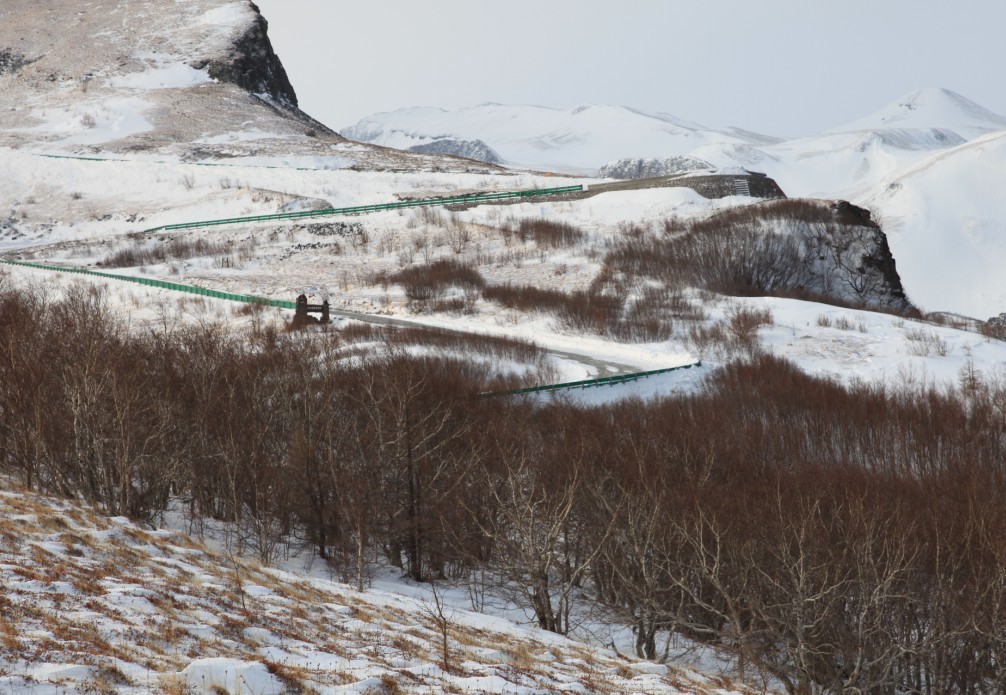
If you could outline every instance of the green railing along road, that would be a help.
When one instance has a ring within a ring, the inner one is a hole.
[[[164,225],[146,230],[145,233],[198,228],[241,223],[309,218],[340,215],[354,215],[412,207],[470,204],[508,200],[518,201],[539,197],[555,196],[584,191],[585,187],[580,185],[562,187],[493,193],[486,193],[358,206],[210,220]],[[145,286],[187,293],[210,298],[295,310],[296,302],[226,292],[150,278],[115,274],[81,268],[58,266],[0,259],[0,263],[42,270],[77,274],[135,283]],[[622,384],[655,375],[701,366],[700,362],[668,368],[564,383],[543,385],[496,393],[482,394],[489,396],[527,394]]]
[[[252,304],[258,304],[292,310],[296,308],[295,302],[225,292],[149,278],[113,274],[81,268],[56,266],[1,259],[0,263],[36,269],[92,276],[135,283],[151,287],[182,292],[212,298]]]
[[[108,273],[86,269],[33,263],[12,260],[0,259],[0,263],[34,269],[91,276],[134,283],[151,287],[187,293],[210,298],[295,310],[296,306],[295,302],[259,297],[251,295],[231,293],[161,280]],[[535,386],[510,391],[480,394],[484,396],[498,396],[528,394],[569,389],[582,389],[607,385],[612,386],[633,381],[655,375],[701,366],[700,362],[657,370],[645,371],[571,382]]]
[[[470,204],[508,200],[518,201],[538,197],[556,196],[565,194],[582,192],[585,186],[575,185],[562,187],[491,193],[485,193],[439,198],[399,201],[388,203],[336,208],[218,219],[162,225],[143,231],[147,233],[267,221],[287,220],[342,215],[355,215],[406,208],[447,205]]]
[[[613,386],[657,375],[702,366],[701,360],[697,362],[663,369],[630,373],[564,383],[542,385],[502,392],[486,393],[481,395],[488,396],[494,396],[515,395],[590,388],[608,385]]]

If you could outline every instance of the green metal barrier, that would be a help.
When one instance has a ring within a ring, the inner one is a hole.
[[[163,225],[145,230],[144,233],[149,233],[225,225],[266,221],[287,220],[340,215],[353,215],[415,207],[464,204],[473,204],[506,200],[519,200],[536,197],[560,195],[583,191],[583,185],[575,185],[562,187],[491,193],[474,194],[441,198],[401,201],[388,203],[272,214],[198,221]]]
[[[542,385],[502,392],[486,393],[482,396],[501,396],[526,394],[598,387],[606,385],[610,386],[642,379],[647,377],[701,366],[702,362],[698,362],[663,369],[639,372],[564,383]]]
[[[0,263],[36,269],[92,276],[135,283],[147,286],[237,302],[263,305],[293,310],[297,307],[294,302],[226,292],[154,279],[106,273],[87,269],[57,266],[0,259]]]
[[[0,259],[0,264],[4,264],[42,270],[92,276],[135,283],[151,287],[176,291],[225,300],[295,310],[296,306],[295,302],[225,292],[149,278],[120,275],[80,268],[67,267]],[[480,394],[485,397],[527,394],[572,389],[580,389],[625,383],[660,374],[701,366],[701,360],[694,363],[669,368],[555,384],[542,385],[502,392]]]

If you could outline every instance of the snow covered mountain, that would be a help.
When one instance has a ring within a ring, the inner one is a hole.
[[[910,93],[900,99],[870,115],[833,129],[829,132],[872,131],[899,130],[953,132],[969,140],[991,132],[1006,129],[1006,118],[992,112],[971,100],[951,90],[939,88],[923,88]]]
[[[284,364],[283,349],[314,338],[293,334],[288,344],[274,341],[293,311],[233,296],[290,301],[300,293],[329,299],[337,319],[317,337],[329,343],[323,359],[353,363],[376,350],[388,329],[431,337],[388,350],[447,356],[551,383],[649,371],[650,378],[588,389],[569,396],[582,404],[664,396],[701,390],[704,376],[757,350],[792,360],[799,369],[847,384],[956,383],[963,369],[994,371],[1006,362],[1006,344],[963,329],[973,324],[928,326],[902,317],[788,297],[734,296],[728,270],[757,270],[760,283],[798,296],[906,308],[894,282],[900,271],[910,298],[928,308],[986,315],[1006,308],[997,266],[1004,253],[1006,133],[991,133],[997,120],[940,92],[902,117],[787,143],[735,129],[717,130],[615,106],[564,110],[486,105],[464,113],[417,109],[393,130],[376,120],[358,136],[429,154],[346,141],[298,110],[296,94],[268,43],[264,21],[248,0],[117,0],[100,4],[6,0],[0,8],[0,295],[9,287],[93,302],[122,319],[106,345],[119,345],[119,332],[186,335],[190,325],[207,335],[258,333],[266,357]],[[541,625],[528,598],[551,609],[552,595],[511,585],[502,575],[429,583],[405,580],[374,543],[368,552],[347,533],[340,540],[348,549],[320,562],[299,534],[280,538],[279,520],[251,504],[282,490],[308,497],[318,478],[306,467],[317,459],[291,409],[290,431],[246,441],[230,458],[236,464],[272,448],[275,475],[246,497],[246,527],[194,516],[201,507],[183,493],[148,518],[171,529],[197,529],[208,543],[45,497],[7,478],[13,461],[65,457],[82,471],[100,459],[121,476],[110,497],[132,495],[133,462],[163,469],[158,446],[116,459],[110,445],[128,438],[125,413],[161,387],[124,378],[121,360],[105,370],[82,367],[73,359],[40,359],[38,348],[75,333],[65,319],[71,312],[24,300],[23,327],[47,326],[53,331],[0,342],[0,692],[770,692],[776,680],[763,678],[756,689],[731,681],[731,661],[682,640],[704,674],[674,664],[679,638],[663,631],[665,662],[647,662],[624,656],[643,652],[629,616],[592,602],[587,581],[576,580],[580,644],[531,625]],[[441,154],[592,170],[616,154],[635,175],[688,167],[687,153],[732,173],[725,196],[708,194],[704,170],[677,188],[622,182],[517,203],[450,206],[435,199],[475,191],[511,191],[582,184],[585,180],[517,172]],[[867,212],[841,202],[757,199],[759,181],[737,165],[778,175],[790,191],[863,189],[860,197],[889,231],[896,261]],[[313,357],[288,391],[240,393],[231,376],[207,361],[205,395],[229,393],[232,404],[295,403],[314,390]],[[276,213],[396,201],[433,202],[430,207],[387,210],[348,219],[275,219]],[[178,389],[178,407],[162,408],[166,432],[182,446],[171,460],[209,462],[174,415],[192,412],[188,388]],[[34,395],[66,388],[78,420],[41,409]],[[352,561],[375,585],[361,593],[336,582]],[[211,353],[195,330],[170,365]],[[261,554],[281,564],[270,568],[232,553],[254,537]],[[64,453],[57,420],[92,432]],[[229,442],[263,429],[267,419],[219,430]],[[526,527],[526,557],[553,557],[535,544],[542,521]],[[234,224],[165,230],[163,225],[244,217]],[[695,274],[721,273],[727,290],[694,285]],[[517,352],[489,354],[492,342],[515,338]],[[357,508],[370,513],[369,500],[392,488],[367,492]],[[446,280],[419,276],[433,268],[456,274]],[[652,519],[661,518],[670,498],[656,498]],[[511,473],[515,491],[526,488],[523,469]],[[308,481],[286,475],[300,459]],[[249,383],[278,383],[249,368]],[[563,437],[550,464],[568,457]],[[675,264],[681,249],[702,261]],[[492,490],[494,484],[466,478],[464,485]],[[0,332],[15,323],[0,307]],[[376,469],[380,480],[400,475],[394,468]],[[80,492],[56,475],[60,493]],[[37,365],[37,383],[18,378]],[[452,342],[475,336],[467,352]]]
[[[1006,149],[999,134],[1006,129],[1005,118],[948,89],[926,88],[911,92],[872,114],[814,136],[782,141],[736,129],[714,130],[663,114],[654,116],[623,107],[593,106],[566,110],[493,104],[454,110],[419,108],[376,114],[341,132],[349,138],[404,148],[445,138],[481,139],[511,165],[563,171],[597,172],[603,176],[627,178],[661,175],[667,168],[663,163],[702,162],[713,168],[743,168],[769,174],[790,197],[841,198],[870,207],[891,235],[891,243],[909,297],[927,310],[950,310],[983,318],[1006,311],[1006,277],[997,268],[1006,257],[1001,220],[1006,219],[1006,203],[998,192],[1006,188]]]
[[[787,141],[735,128],[715,130],[666,114],[652,115],[621,106],[599,105],[568,109],[490,104],[461,109],[415,108],[375,114],[340,132],[350,139],[404,149],[425,146],[441,140],[482,141],[511,166],[588,174],[600,171],[617,176],[656,171],[651,161],[682,157],[701,160],[715,167],[742,167],[765,172],[777,180],[789,195],[861,199],[871,194],[872,187],[901,168],[917,164],[929,154],[959,145],[980,136],[1006,128],[1006,119],[947,89],[925,88],[906,95],[873,114],[814,136]]]
[[[348,142],[298,108],[296,94],[267,36],[267,23],[251,0],[194,0],[167,3],[156,0],[136,0],[104,6],[83,6],[70,0],[52,0],[43,4],[28,0],[5,0],[0,8],[0,104],[5,112],[0,124],[0,146],[26,148],[49,154],[113,154],[188,161],[256,160],[260,163],[372,169],[397,168],[491,171],[491,167]]]
[[[997,115],[960,95],[946,89],[928,88],[910,93],[873,114],[818,135],[775,144],[761,149],[756,165],[765,167],[790,195],[809,195],[860,200],[871,195],[873,187],[902,168],[913,166],[934,153],[961,145],[977,137],[1006,128],[1006,117]],[[720,147],[720,159],[731,159],[731,150]],[[706,156],[714,161],[716,157],[707,151]]]
[[[716,130],[666,114],[649,114],[622,106],[590,105],[567,109],[487,103],[478,106],[451,110],[435,108],[412,108],[372,115],[341,131],[344,136],[354,140],[404,149],[442,139],[482,140],[508,163],[515,166],[578,173],[592,172],[607,162],[628,157],[665,157],[683,154],[702,146],[717,143],[752,146],[776,143],[776,138],[737,129]]]
[[[1006,205],[1002,192],[1006,187],[1006,131],[990,134],[963,145],[934,154],[884,179],[865,200],[866,205],[879,212],[904,283],[911,297],[922,307],[944,309],[984,318],[1006,311]]]

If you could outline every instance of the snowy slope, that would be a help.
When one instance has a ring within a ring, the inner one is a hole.
[[[762,148],[764,157],[761,163],[790,195],[849,198],[855,201],[871,195],[874,187],[900,169],[916,165],[933,153],[961,145],[974,138],[1006,128],[1006,119],[949,90],[927,87],[908,94],[873,114],[815,136],[780,143]]]
[[[577,173],[592,171],[609,161],[629,157],[663,157],[685,154],[698,147],[717,142],[745,145],[773,143],[773,138],[735,129],[718,131],[665,114],[652,115],[620,106],[592,105],[566,109],[495,104],[484,104],[474,107],[449,110],[434,108],[414,108],[373,115],[340,132],[347,138],[399,148],[405,148],[447,137],[468,140],[482,139],[512,165]]]
[[[898,100],[870,115],[833,129],[829,132],[872,131],[895,129],[928,130],[941,129],[950,130],[969,140],[996,131],[1006,129],[1006,118],[992,112],[971,100],[953,91],[940,88],[924,88],[907,94]]]
[[[323,577],[262,566],[179,533],[137,525],[124,518],[105,518],[91,508],[39,495],[0,481],[0,575],[4,588],[0,621],[0,688],[6,693],[250,693],[275,695],[298,692],[353,693],[380,692],[417,693],[442,692],[519,693],[549,692],[746,693],[753,691],[720,677],[714,682],[693,671],[641,661],[465,608],[469,599],[463,590],[443,590],[448,626],[448,663],[443,663],[443,633],[433,617],[431,588],[388,578],[378,581],[382,589],[359,592]]]
[[[268,297],[329,296],[337,308],[465,331],[526,338],[565,356],[553,366],[561,381],[597,376],[617,365],[647,371],[703,359],[703,368],[577,395],[599,405],[625,396],[661,396],[699,388],[702,377],[728,358],[688,343],[686,323],[669,339],[635,344],[567,330],[545,313],[516,311],[478,298],[466,312],[416,311],[399,287],[376,276],[446,258],[478,264],[488,283],[524,284],[562,292],[584,291],[602,273],[603,251],[635,225],[656,230],[667,217],[697,217],[754,201],[742,195],[711,201],[686,188],[616,191],[581,200],[554,200],[456,211],[410,210],[357,218],[359,232],[341,234],[332,220],[241,225],[152,236],[130,234],[163,223],[478,191],[535,188],[576,182],[345,143],[240,88],[219,82],[188,51],[217,56],[254,16],[250,3],[221,0],[116,2],[109,16],[91,4],[79,8],[81,36],[112,32],[77,61],[71,54],[84,40],[64,40],[51,55],[25,46],[27,63],[0,77],[0,106],[11,116],[0,125],[0,254],[38,262],[90,267],[125,248],[209,239],[236,251],[119,268],[116,272]],[[0,485],[1,576],[6,590],[0,622],[0,690],[41,693],[248,690],[258,693],[305,690],[439,692],[747,692],[727,679],[625,658],[493,616],[465,612],[463,591],[452,594],[452,645],[464,667],[449,672],[437,663],[437,632],[429,617],[430,591],[385,575],[373,591],[361,594],[302,569],[291,573],[242,561],[174,533],[107,519],[77,505],[40,498]],[[434,127],[452,113],[423,108],[406,114],[413,130],[379,131],[401,147],[435,137],[484,138],[513,163],[590,169],[615,157],[709,151],[701,157],[721,167],[742,164],[788,178],[793,188],[865,187],[882,180],[886,194],[870,200],[883,212],[909,293],[927,309],[952,308],[975,314],[970,296],[990,307],[1003,300],[994,261],[1004,257],[997,192],[1006,186],[1006,133],[945,149],[938,133],[972,132],[953,119],[924,129],[913,121],[823,136],[812,143],[778,143],[740,130],[715,131],[672,118],[601,106],[566,111],[486,104],[459,116],[458,132]],[[894,317],[791,300],[704,298],[696,324],[715,325],[741,305],[769,310],[773,319],[760,332],[767,349],[838,381],[904,382],[914,378],[951,381],[970,360],[991,374],[1006,366],[1006,344],[953,328],[920,326]],[[241,325],[233,305],[102,279],[20,268],[0,271],[0,281],[44,285],[54,293],[76,281],[111,287],[112,304],[139,330],[186,320]],[[71,30],[53,19],[71,3],[56,0],[39,12],[33,0],[10,0],[3,10],[18,21],[0,26],[0,49],[30,25],[34,42]],[[586,239],[581,246],[554,248],[507,233],[506,224],[543,217],[576,225]],[[93,155],[98,161],[44,158],[51,151]],[[138,26],[136,45],[125,40],[122,26]],[[254,318],[282,326],[279,310]],[[46,73],[61,70],[50,86]]]
[[[881,223],[887,233],[906,290],[911,298],[924,308],[955,311],[983,319],[1006,311],[1006,200],[1002,193],[1006,188],[1006,132],[999,132],[934,155],[884,180],[865,203],[881,213]]]
[[[188,0],[181,2],[138,0],[80,4],[71,0],[3,0],[0,17],[0,146],[50,153],[88,155],[113,153],[156,160],[208,161],[295,158],[323,169],[338,167],[491,171],[491,167],[452,158],[400,152],[347,141],[297,108],[296,95],[268,39],[266,23],[251,0]]]

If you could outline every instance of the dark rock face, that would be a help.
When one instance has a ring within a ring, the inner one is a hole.
[[[504,161],[497,152],[481,140],[459,140],[451,138],[441,138],[428,143],[410,147],[409,151],[426,154],[454,155],[490,164],[500,164]]]
[[[775,180],[760,172],[747,172],[743,174],[726,174],[690,175],[677,178],[665,179],[661,185],[673,187],[686,187],[694,190],[704,197],[714,199],[737,195],[742,195],[765,199],[779,199],[787,197]]]
[[[1002,340],[1006,340],[1006,312],[998,314],[998,316],[990,317],[986,323],[986,333],[995,338]]]
[[[0,52],[0,75],[11,74],[17,73],[20,69],[38,59],[30,59],[25,56],[10,49],[2,49]]]
[[[870,284],[864,281],[871,275],[878,274],[882,280],[874,287],[875,297],[858,297],[865,300],[872,299],[881,305],[903,310],[911,309],[912,305],[907,296],[896,268],[896,262],[890,249],[887,237],[880,227],[872,221],[870,212],[844,201],[839,201],[836,205],[836,218],[838,222],[846,225],[848,229],[872,230],[872,234],[868,234],[869,240],[860,259],[860,264],[855,269],[860,284],[866,286]],[[851,286],[856,286],[856,282],[847,282]]]
[[[715,288],[728,293],[791,296],[817,301],[838,302],[855,306],[880,307],[909,312],[913,307],[906,295],[885,233],[871,218],[869,212],[844,201],[828,201],[804,199],[777,199],[726,209],[707,218],[691,222],[683,231],[692,233],[676,241],[675,252],[682,258],[695,258]]]
[[[602,178],[631,179],[639,179],[659,177],[699,170],[715,168],[710,164],[698,158],[687,156],[675,156],[663,159],[649,158],[627,158],[608,163],[599,169],[598,176]]]
[[[297,107],[297,97],[282,64],[273,49],[267,34],[268,23],[259,13],[258,7],[251,2],[251,6],[257,15],[256,20],[250,25],[245,33],[235,41],[227,58],[212,60],[203,65],[194,67],[205,67],[210,77],[220,81],[234,84],[254,94],[265,94],[280,105]]]
[[[790,200],[792,210],[787,210],[784,202],[780,212],[780,227],[800,244],[803,268],[809,272],[809,279],[800,286],[813,292],[851,302],[906,311],[914,308],[904,290],[886,234],[872,219],[869,211],[845,201],[834,201],[825,206],[822,202]],[[810,208],[819,205],[820,212],[817,216]],[[801,207],[808,212],[799,214]]]

